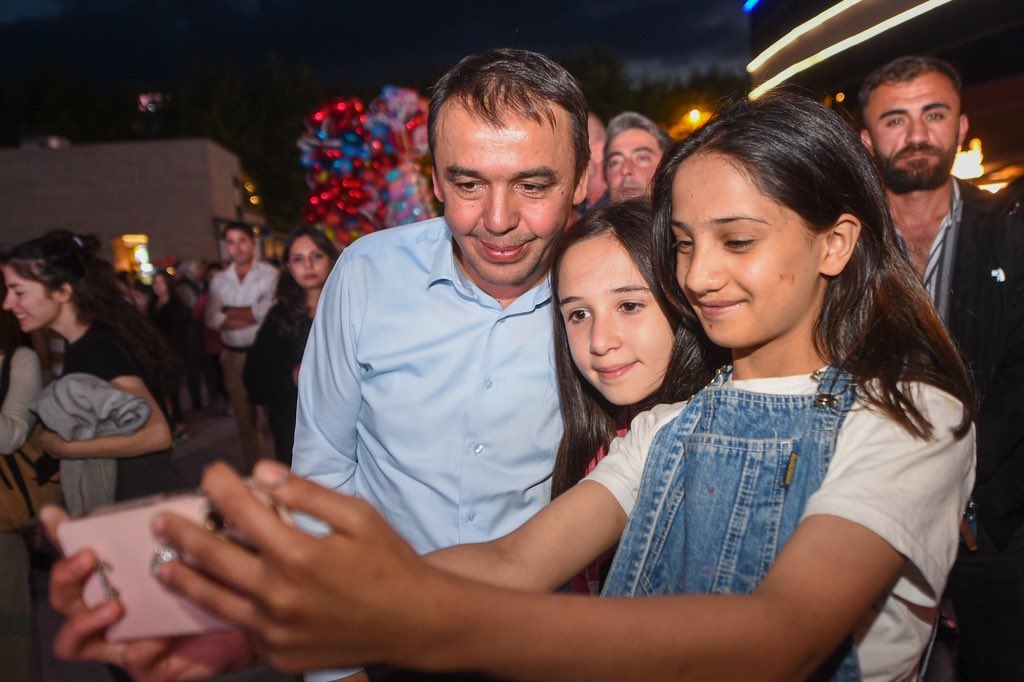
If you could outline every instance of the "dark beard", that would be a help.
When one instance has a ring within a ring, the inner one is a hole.
[[[887,189],[895,194],[904,194],[916,191],[929,191],[937,189],[948,181],[956,152],[956,148],[945,151],[927,144],[909,145],[891,157],[880,159],[880,170]],[[902,158],[919,152],[928,152],[938,157],[937,162],[932,164],[923,159],[915,161],[907,166],[897,167],[896,165]]]

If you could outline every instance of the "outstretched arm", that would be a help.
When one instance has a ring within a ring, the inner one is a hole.
[[[818,516],[808,519],[796,532],[762,585],[752,596],[681,596],[646,599],[592,599],[562,595],[531,595],[498,590],[472,584],[438,583],[446,608],[444,614],[410,626],[424,628],[434,637],[415,653],[396,649],[391,655],[407,657],[407,665],[439,669],[462,668],[527,679],[695,679],[805,679],[844,639],[896,577],[904,560],[882,540],[862,527],[835,517]]]
[[[433,565],[454,574],[502,587],[530,591],[551,592],[563,585],[589,563],[615,545],[624,530],[627,518],[619,503],[603,485],[590,481],[584,481],[559,497],[514,532],[491,542],[451,546],[428,555],[424,558]]]
[[[895,580],[905,559],[877,535],[852,522],[825,515],[808,518],[790,539],[763,584],[752,596],[684,596],[649,599],[604,599],[531,593],[492,586],[439,569],[416,555],[365,501],[329,493],[277,469],[261,466],[255,476],[278,502],[324,519],[334,533],[315,539],[283,525],[226,467],[210,469],[203,488],[225,516],[249,538],[258,553],[225,543],[182,518],[160,517],[158,530],[194,561],[195,569],[178,563],[163,566],[162,579],[204,607],[256,634],[272,664],[286,671],[377,662],[430,670],[477,670],[504,676],[537,679],[791,679],[807,676],[832,652]],[[565,570],[537,572],[523,582],[533,590],[557,580]],[[569,513],[571,497],[562,505],[551,504],[550,514]],[[576,558],[567,533],[560,548]],[[561,520],[573,527],[577,520]]]

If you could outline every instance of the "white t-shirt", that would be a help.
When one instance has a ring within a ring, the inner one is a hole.
[[[217,331],[227,318],[226,314],[222,311],[222,306],[239,307],[251,307],[256,324],[241,328],[220,332],[223,342],[229,346],[245,348],[253,344],[260,325],[272,306],[279,272],[275,267],[263,261],[255,260],[246,275],[239,281],[236,267],[233,263],[213,277],[210,284],[210,296],[206,310],[206,325]]]
[[[917,439],[896,423],[859,403],[851,409],[838,435],[836,450],[820,488],[809,499],[802,518],[823,513],[856,522],[883,538],[907,559],[904,570],[878,612],[853,634],[864,680],[891,680],[909,677],[929,637],[932,628],[910,612],[895,596],[924,607],[936,607],[958,550],[959,522],[974,482],[975,444],[974,429],[957,441],[951,431],[962,419],[962,403],[930,385],[912,384],[911,391],[915,404],[934,427],[933,440]],[[611,442],[608,454],[586,479],[600,482],[614,495],[628,515],[633,511],[647,454],[657,432],[684,409],[686,402],[660,406],[636,416],[628,434]],[[797,395],[816,393],[817,386],[808,375],[729,382],[734,388],[761,393]]]

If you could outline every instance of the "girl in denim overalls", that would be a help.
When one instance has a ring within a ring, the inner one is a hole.
[[[957,549],[959,518],[973,482],[972,396],[964,367],[900,248],[882,187],[862,144],[837,116],[813,101],[780,93],[737,104],[666,153],[653,187],[655,264],[660,283],[679,307],[700,356],[669,369],[707,377],[707,386],[685,404],[663,405],[639,415],[592,474],[511,535],[488,545],[450,549],[431,559],[444,568],[506,586],[537,590],[553,588],[597,553],[620,542],[603,595],[656,598],[553,601],[528,607],[508,593],[492,597],[494,632],[520,615],[526,635],[461,654],[455,666],[477,665],[508,675],[632,679],[904,679],[912,676],[930,635],[935,608]],[[716,346],[731,350],[731,363],[709,373],[709,358]],[[564,653],[579,646],[577,659]]]
[[[655,268],[660,286],[679,309],[691,344],[669,367],[708,384],[687,402],[660,406],[639,415],[594,470],[518,530],[492,543],[451,547],[421,560],[367,504],[261,465],[253,475],[277,502],[328,521],[336,532],[318,540],[284,527],[223,467],[209,470],[203,488],[261,551],[253,555],[208,539],[201,531],[165,520],[160,532],[217,576],[232,570],[218,586],[172,565],[160,577],[256,635],[265,655],[293,670],[381,661],[424,670],[473,670],[516,679],[646,680],[905,679],[912,677],[957,547],[959,518],[973,482],[972,396],[967,374],[917,277],[901,253],[883,190],[864,147],[840,118],[811,99],[772,93],[756,101],[740,101],[666,153],[653,187]],[[619,542],[603,598],[548,594]],[[722,347],[732,360],[715,372],[711,358]],[[930,159],[903,160],[913,171]]]

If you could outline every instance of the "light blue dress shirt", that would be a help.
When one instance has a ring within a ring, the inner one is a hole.
[[[442,218],[364,236],[343,252],[324,288],[301,366],[293,470],[324,485],[369,500],[419,553],[451,545],[495,539],[517,528],[548,502],[554,455],[562,431],[552,357],[552,319],[550,286],[547,278],[505,308],[465,277],[455,262],[451,234]]]

